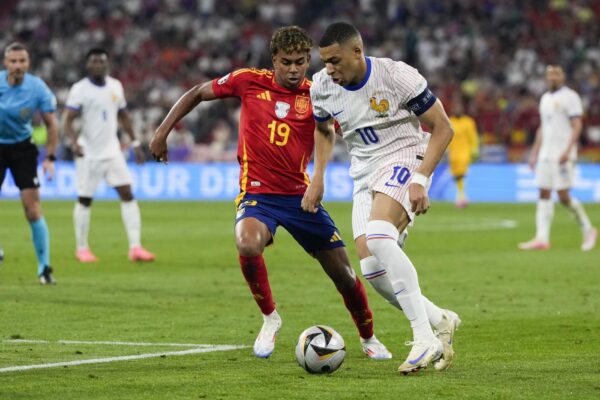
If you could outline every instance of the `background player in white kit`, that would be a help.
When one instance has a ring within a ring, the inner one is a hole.
[[[88,242],[92,197],[101,179],[105,178],[108,184],[116,189],[121,200],[121,212],[129,243],[129,251],[128,256],[131,261],[153,261],[155,256],[141,246],[141,220],[139,207],[133,196],[131,188],[132,179],[124,158],[117,133],[118,122],[131,139],[130,145],[134,148],[137,162],[143,162],[143,156],[139,141],[135,138],[130,117],[126,109],[126,102],[121,81],[108,76],[108,54],[105,50],[96,48],[89,51],[86,57],[86,67],[88,76],[77,82],[70,89],[66,103],[65,118],[65,130],[71,140],[76,168],[78,199],[73,212],[77,250],[75,255],[80,262],[94,262],[98,260],[90,250]],[[81,114],[81,126],[79,138],[74,127],[74,119]]]
[[[581,99],[575,91],[565,86],[565,75],[562,67],[555,65],[549,65],[546,69],[546,79],[549,90],[542,95],[539,107],[541,125],[537,131],[529,162],[531,168],[535,168],[537,181],[540,191],[536,214],[536,235],[533,240],[519,244],[519,248],[525,250],[545,250],[550,248],[550,232],[554,211],[554,203],[551,198],[552,190],[556,190],[560,201],[575,217],[582,230],[583,238],[581,250],[588,251],[594,247],[597,239],[597,231],[592,225],[581,203],[569,194],[573,182],[574,164],[577,158],[577,145],[582,129],[583,108]]]
[[[365,57],[361,37],[355,27],[346,23],[334,23],[328,27],[319,44],[321,57],[326,67],[314,75],[311,93],[314,115],[317,120],[314,176],[303,200],[303,209],[313,212],[322,197],[324,189],[324,171],[331,154],[334,140],[334,118],[340,123],[343,139],[347,142],[351,158],[350,174],[354,181],[353,208],[353,231],[363,275],[388,302],[403,310],[412,327],[414,339],[408,358],[398,369],[403,373],[416,371],[433,363],[436,369],[443,370],[449,367],[453,359],[452,336],[460,321],[456,313],[439,308],[421,294],[416,270],[397,242],[399,235],[417,215],[425,213],[429,207],[427,192],[431,176],[453,135],[451,126],[441,103],[428,88],[426,80],[413,68],[404,63],[382,58]],[[420,126],[421,121],[432,129],[429,145]]]

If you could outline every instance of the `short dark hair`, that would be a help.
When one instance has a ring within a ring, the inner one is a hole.
[[[9,52],[14,51],[27,51],[27,47],[23,44],[19,42],[12,42],[5,48],[4,53],[5,57]]]
[[[298,52],[305,52],[309,53],[313,45],[313,42],[311,38],[305,30],[297,26],[286,26],[276,30],[273,35],[270,42],[270,51],[272,56],[276,55],[279,51],[283,51],[287,53]]]
[[[102,48],[96,47],[98,48],[93,48],[88,51],[86,55],[86,61],[89,60],[90,57],[94,55],[106,55],[107,59],[109,56],[108,51]]]
[[[361,38],[360,32],[358,30],[355,26],[349,23],[343,22],[335,22],[328,26],[319,43],[319,47],[327,47],[332,45],[336,43],[341,44],[351,39],[357,38]]]

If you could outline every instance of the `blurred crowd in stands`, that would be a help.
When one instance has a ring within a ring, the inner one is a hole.
[[[539,122],[537,103],[545,88],[544,69],[547,63],[561,64],[567,72],[570,86],[581,94],[586,112],[581,154],[584,159],[600,161],[600,4],[600,0],[329,0],[1,0],[0,5],[0,46],[19,39],[29,47],[32,58],[32,72],[42,77],[55,92],[60,104],[64,104],[69,86],[84,75],[84,55],[90,47],[103,46],[111,53],[111,74],[123,82],[136,129],[148,142],[157,124],[180,95],[196,83],[221,76],[241,66],[271,67],[268,44],[273,30],[282,25],[296,24],[306,28],[317,42],[329,22],[344,20],[354,23],[362,33],[368,55],[385,56],[404,61],[418,68],[451,113],[453,100],[466,99],[468,113],[476,119],[482,143],[482,159],[490,161],[523,161]],[[171,138],[171,160],[210,161],[235,160],[239,101],[232,99],[202,104],[177,126],[177,132]],[[310,74],[323,67],[314,49]],[[347,157],[343,147],[336,152],[338,160]],[[62,156],[68,158],[68,145]]]

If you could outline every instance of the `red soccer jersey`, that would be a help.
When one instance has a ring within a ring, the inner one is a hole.
[[[239,97],[242,103],[239,128],[238,153],[237,157],[240,165],[240,188],[243,193],[269,194],[303,195],[309,182],[306,167],[310,160],[314,145],[314,133],[315,123],[313,118],[309,90],[311,83],[306,77],[297,89],[293,90],[285,88],[276,83],[274,72],[270,70],[246,68],[235,71],[211,83],[216,97]]]

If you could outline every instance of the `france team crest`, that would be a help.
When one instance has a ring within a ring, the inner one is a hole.
[[[290,104],[281,101],[277,101],[275,104],[275,112],[278,118],[282,119],[286,117],[288,115],[290,108]]]
[[[387,99],[383,99],[378,102],[376,98],[371,96],[370,100],[370,104],[371,108],[372,109],[378,113],[377,118],[383,117],[387,117],[388,116],[389,106],[389,102]]]

